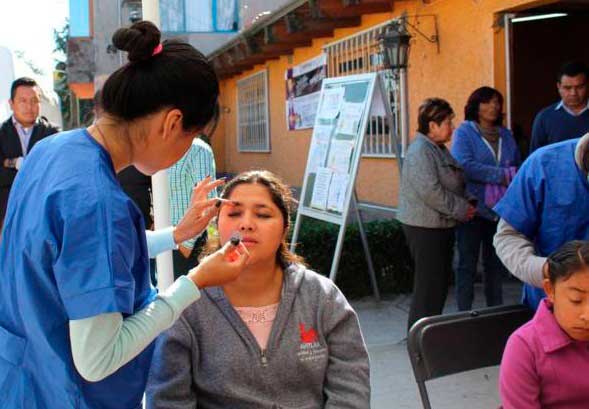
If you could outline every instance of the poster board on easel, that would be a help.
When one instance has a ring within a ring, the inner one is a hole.
[[[358,208],[355,183],[370,115],[385,116],[389,124],[394,123],[389,103],[386,98],[382,81],[378,73],[371,73],[324,79],[322,85],[320,98],[312,136],[291,245],[294,252],[303,216],[310,217],[339,225],[340,227],[330,274],[332,280],[336,279],[343,243],[346,225],[351,208],[357,220],[375,297],[380,298],[367,239]],[[395,153],[399,159],[398,144],[394,139]]]

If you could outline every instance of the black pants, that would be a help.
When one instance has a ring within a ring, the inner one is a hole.
[[[403,229],[414,263],[414,290],[408,318],[408,331],[417,320],[425,317],[441,314],[445,303],[452,271],[452,264],[454,240],[454,229],[434,229],[403,225]]]
[[[186,275],[190,270],[198,265],[198,257],[203,248],[206,243],[207,239],[207,233],[205,230],[204,234],[197,239],[193,248],[188,258],[187,258],[178,250],[173,250],[173,262],[174,280],[175,280],[182,275]]]

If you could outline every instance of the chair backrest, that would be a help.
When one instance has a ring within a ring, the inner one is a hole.
[[[496,365],[500,363],[505,345],[509,336],[520,326],[531,319],[534,312],[522,305],[507,306],[493,307],[465,312],[423,318],[415,323],[410,330],[408,338],[408,350],[414,373],[425,407],[430,408],[424,383],[428,380],[473,369]]]

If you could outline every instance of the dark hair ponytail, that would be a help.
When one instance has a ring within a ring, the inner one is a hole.
[[[130,62],[136,62],[149,59],[152,55],[155,48],[160,42],[161,34],[158,28],[152,23],[148,21],[140,21],[127,28],[121,28],[116,31],[112,38],[113,45],[120,50],[128,51],[128,58]]]
[[[581,270],[589,268],[589,241],[577,241],[571,241],[566,243],[556,251],[551,254],[547,259],[547,269],[548,277],[553,285],[556,281],[567,280],[574,273]]]
[[[130,27],[117,30],[113,36],[113,43],[117,48],[128,52],[129,63],[115,71],[107,80],[102,90],[102,105],[105,112],[121,120],[130,121],[155,113],[166,107],[179,109],[183,115],[183,129],[188,130],[205,127],[214,117],[218,107],[219,84],[214,70],[204,55],[189,44],[173,40],[165,41],[160,51],[153,55],[160,43],[161,33],[155,25],[148,21],[139,21]]]

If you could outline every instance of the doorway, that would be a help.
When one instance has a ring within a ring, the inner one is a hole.
[[[534,118],[539,111],[549,105],[559,101],[559,97],[556,86],[558,72],[563,63],[573,60],[582,60],[589,66],[589,49],[584,40],[587,36],[587,29],[589,21],[589,2],[585,0],[564,0],[547,6],[529,9],[508,15],[508,28],[509,60],[508,68],[509,100],[508,104],[510,124],[523,156],[527,154]]]

